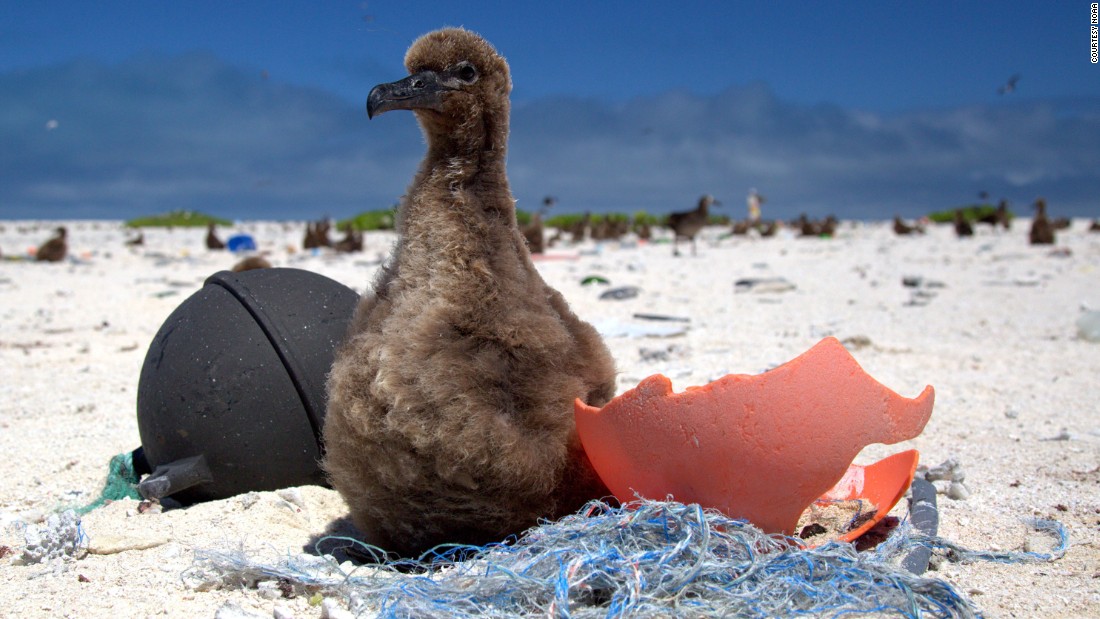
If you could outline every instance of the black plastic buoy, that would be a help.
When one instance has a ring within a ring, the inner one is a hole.
[[[325,416],[325,382],[336,348],[343,339],[359,298],[353,290],[327,277],[301,269],[275,268],[215,273],[168,317],[151,343],[140,374],[137,401],[138,423],[142,446],[133,453],[138,473],[152,473],[138,485],[145,498],[170,497],[185,504],[222,498],[246,492],[325,482],[319,463],[321,456],[320,438]]]

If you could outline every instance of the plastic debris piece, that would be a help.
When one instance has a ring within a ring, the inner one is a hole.
[[[872,341],[868,336],[862,335],[855,335],[844,338],[841,342],[846,348],[858,350],[872,345]]]
[[[226,243],[226,248],[231,252],[254,251],[258,248],[252,236],[245,234],[239,234],[230,237]]]
[[[1078,336],[1082,339],[1092,342],[1100,342],[1100,311],[1089,311],[1082,314],[1076,321],[1076,325]]]
[[[582,444],[597,473],[619,500],[628,501],[639,495],[648,498],[672,498],[720,510],[731,517],[744,518],[768,532],[792,533],[801,512],[840,480],[861,448],[872,443],[895,443],[920,435],[932,412],[935,391],[929,386],[915,399],[904,398],[872,379],[835,338],[829,337],[790,362],[757,376],[729,375],[707,385],[673,394],[669,378],[654,374],[600,409],[575,401],[575,417]]]
[[[692,320],[688,317],[682,317],[658,314],[644,313],[634,313],[633,317],[638,319],[658,321],[679,322],[689,322]]]
[[[582,279],[581,284],[583,285],[587,285],[595,283],[602,284],[610,284],[610,280],[604,277],[597,275],[591,275]]]
[[[199,590],[221,587],[240,590],[256,581],[276,578],[315,607],[336,594],[359,616],[406,617],[535,617],[568,615],[573,617],[828,616],[871,615],[974,617],[979,610],[949,582],[899,566],[897,560],[927,548],[940,561],[1050,562],[1063,556],[1069,542],[1065,527],[1055,521],[1032,521],[1029,525],[1055,542],[1049,552],[994,552],[970,550],[918,527],[916,508],[926,502],[914,502],[912,522],[901,522],[884,541],[865,553],[846,543],[827,544],[813,549],[800,548],[788,539],[766,535],[752,525],[694,505],[640,500],[618,508],[594,500],[575,514],[533,527],[511,543],[460,549],[466,559],[430,563],[398,562],[348,572],[337,561],[312,555],[277,553],[275,560],[260,560],[236,548],[225,551],[196,549],[194,565],[184,575]],[[348,543],[340,538],[324,538],[333,543]]]
[[[740,293],[744,292],[765,293],[778,293],[785,292],[796,289],[796,285],[781,277],[773,277],[771,278],[746,278],[737,280],[734,284],[735,292]]]
[[[682,335],[687,332],[687,327],[680,325],[652,324],[635,324],[622,322],[612,319],[601,320],[592,323],[601,336],[606,338],[619,337],[639,338],[644,337],[670,337]]]
[[[625,286],[608,290],[600,294],[599,299],[602,300],[625,300],[637,297],[641,291],[640,287],[633,286]]]

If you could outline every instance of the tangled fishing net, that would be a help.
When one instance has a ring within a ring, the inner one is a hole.
[[[1055,548],[1049,554],[1016,552],[974,553],[936,537],[925,536],[904,523],[872,551],[857,552],[850,543],[831,543],[812,549],[799,549],[790,538],[765,534],[749,524],[700,507],[672,502],[641,501],[619,508],[596,501],[577,514],[533,528],[511,544],[440,549],[418,562],[385,563],[348,569],[330,557],[302,554],[264,563],[251,560],[242,552],[197,551],[194,565],[185,576],[198,586],[252,586],[271,581],[296,594],[327,591],[343,594],[353,610],[365,616],[396,617],[607,617],[734,616],[741,617],[832,616],[865,613],[894,614],[907,617],[974,617],[976,613],[969,601],[946,582],[912,574],[896,564],[911,549],[922,546],[951,553],[953,561],[983,560],[1013,562],[1053,560],[1063,555],[1069,540],[1059,522],[1036,521],[1033,526],[1056,537]],[[338,541],[359,544],[343,538],[324,538],[321,543]]]

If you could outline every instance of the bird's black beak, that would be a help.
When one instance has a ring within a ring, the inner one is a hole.
[[[442,108],[442,93],[449,89],[442,83],[438,74],[433,71],[424,71],[407,77],[399,81],[377,85],[369,92],[366,107],[369,119],[386,111],[395,110],[431,109],[439,112]]]

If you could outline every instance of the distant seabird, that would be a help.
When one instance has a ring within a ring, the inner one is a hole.
[[[896,235],[901,235],[924,234],[924,229],[918,224],[910,225],[903,221],[900,216],[895,215],[893,222],[893,229]]]
[[[1005,84],[998,88],[997,92],[1001,95],[1009,94],[1015,91],[1017,82],[1018,82],[1021,76],[1018,74],[1014,74],[1007,80]]]
[[[544,228],[542,220],[543,214],[557,202],[557,199],[552,196],[544,196],[542,207],[531,216],[531,221],[526,225],[521,228],[528,245],[529,251],[533,254],[540,254],[544,253],[546,244],[544,234]]]
[[[774,237],[780,226],[778,219],[765,222],[765,221],[758,222],[758,228],[762,237],[765,238]]]
[[[954,227],[957,237],[969,237],[974,235],[973,227],[969,220],[966,217],[962,209],[956,209],[954,215]]]
[[[709,221],[709,206],[722,204],[712,196],[706,193],[700,199],[695,210],[671,213],[668,218],[668,223],[674,234],[674,246],[673,251],[674,255],[679,255],[677,243],[680,238],[688,238],[692,244],[692,254],[696,255],[696,236]]]
[[[305,234],[303,241],[303,249],[313,249],[323,247],[333,247],[333,243],[329,236],[331,225],[327,218],[313,223],[307,223]]]
[[[35,254],[36,261],[58,262],[64,259],[67,254],[67,229],[64,227],[58,227],[55,232],[55,236],[51,238],[39,247]]]
[[[574,244],[584,242],[589,235],[589,231],[591,219],[591,212],[585,212],[582,218],[575,221],[568,227],[571,235],[571,240]]]
[[[627,219],[614,217],[610,214],[606,214],[593,224],[591,234],[592,239],[597,240],[618,240],[629,231],[629,222]]]
[[[216,224],[212,222],[208,224],[208,229],[205,241],[207,248],[211,250],[219,250],[225,248],[225,243],[219,239],[216,233]]]
[[[1009,216],[1007,202],[1006,200],[1001,199],[995,211],[982,216],[977,220],[980,223],[988,224],[994,227],[1000,226],[1007,230],[1011,228],[1011,217]]]
[[[800,237],[831,237],[835,235],[838,224],[838,221],[835,216],[830,214],[823,220],[810,220],[805,213],[802,213],[796,223],[800,231]]]
[[[574,315],[561,295],[545,283],[534,266],[519,227],[505,169],[511,82],[507,63],[485,40],[468,30],[449,28],[426,34],[411,45],[404,61],[410,76],[372,89],[366,105],[370,118],[391,110],[413,110],[427,140],[427,153],[399,209],[396,224],[398,240],[352,320],[347,341],[338,349],[328,382],[329,403],[324,427],[325,469],[368,542],[403,556],[415,556],[441,543],[483,544],[503,540],[545,519],[570,514],[588,500],[607,493],[580,446],[572,414],[575,397],[600,406],[613,396],[616,383],[612,357],[594,328]]]
[[[1055,244],[1055,235],[1054,228],[1047,217],[1046,210],[1046,204],[1044,198],[1038,198],[1034,204],[1035,214],[1029,233],[1029,242],[1034,245],[1039,244]]]
[[[351,222],[345,224],[343,229],[345,234],[344,238],[334,244],[334,248],[337,252],[344,253],[351,253],[363,251],[363,237],[362,233],[356,230]]]

